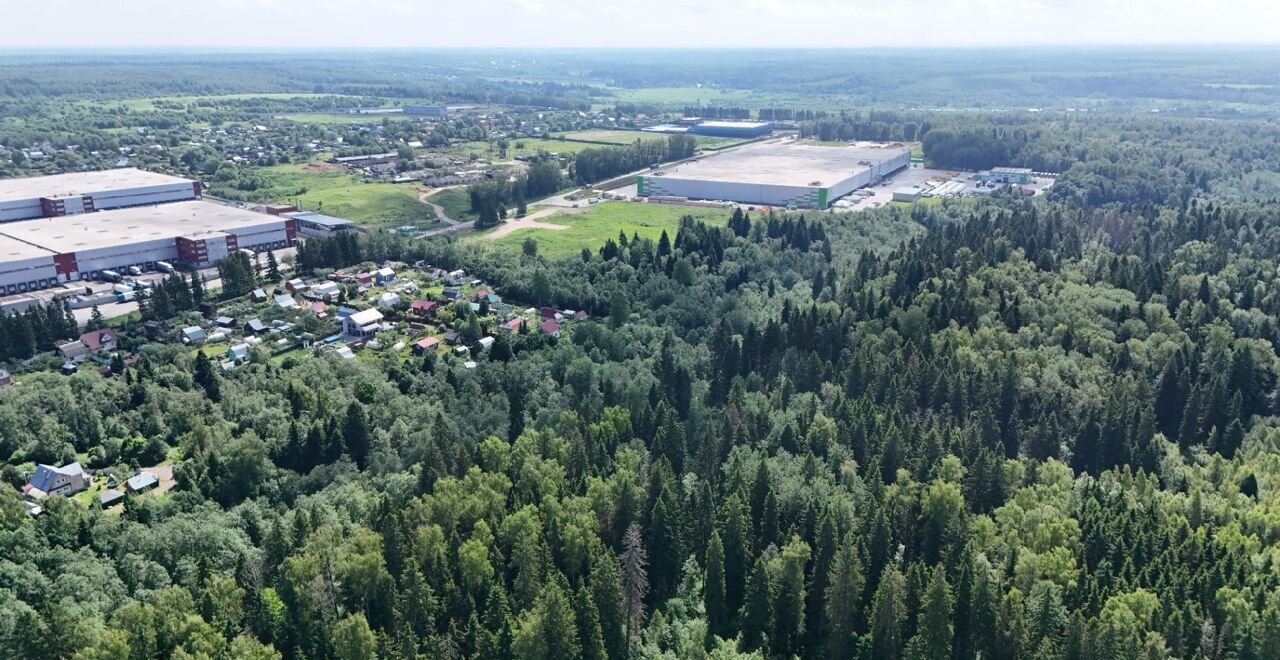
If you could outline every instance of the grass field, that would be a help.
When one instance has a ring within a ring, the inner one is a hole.
[[[317,169],[316,165],[287,164],[255,169],[255,173],[265,179],[267,185],[253,192],[251,201],[274,201],[292,203],[305,210],[316,210],[338,217],[349,219],[369,228],[394,228],[402,225],[431,226],[437,222],[431,209],[418,201],[415,189],[409,186],[386,183],[369,183],[339,168]],[[215,195],[219,193],[216,183],[213,191]]]
[[[472,212],[470,206],[470,197],[465,188],[451,188],[434,193],[427,197],[428,201],[440,205],[449,218],[460,221],[472,221],[477,219],[478,215]]]
[[[194,103],[198,101],[207,101],[226,100],[231,101],[253,99],[286,99],[328,97],[334,95],[324,94],[302,93],[243,93],[237,94],[195,96],[178,96],[112,100],[108,101],[88,100],[81,102],[88,105],[117,107],[124,106],[134,110],[147,111],[156,110],[156,102],[177,103]]]
[[[404,115],[395,114],[385,115],[372,115],[350,114],[340,112],[336,114],[330,113],[296,113],[280,115],[281,118],[301,123],[333,125],[360,124],[370,123],[381,124],[383,119],[407,121]]]
[[[634,143],[637,139],[646,140],[665,140],[665,135],[649,132],[626,130],[594,129],[575,131],[554,135],[553,139],[562,136],[568,140],[581,140],[597,142],[603,142],[620,145],[628,145]]]
[[[722,210],[624,202],[603,202],[578,213],[560,213],[541,219],[542,222],[569,226],[565,230],[525,229],[518,230],[491,243],[501,249],[519,251],[524,240],[530,237],[537,241],[540,255],[553,259],[578,254],[584,247],[596,252],[609,238],[616,238],[620,231],[627,235],[638,234],[642,237],[657,239],[665,229],[673,241],[680,218],[687,215],[710,222],[725,222],[729,213]],[[482,240],[483,234],[475,234],[470,240]]]

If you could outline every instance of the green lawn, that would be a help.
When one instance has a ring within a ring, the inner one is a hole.
[[[461,221],[471,221],[477,219],[478,215],[472,212],[470,205],[470,198],[466,188],[451,188],[434,193],[427,198],[430,202],[440,205],[450,219]]]
[[[261,202],[272,201],[294,204],[304,210],[316,210],[338,217],[349,219],[369,228],[394,228],[402,225],[431,226],[437,222],[431,209],[418,201],[416,189],[412,186],[387,183],[371,183],[342,169],[313,169],[296,163],[255,169],[254,173],[266,180],[265,186],[248,194],[249,201]],[[233,198],[245,195],[234,191],[220,191],[216,182],[212,190],[215,195],[230,192]]]
[[[490,243],[500,248],[518,251],[525,239],[531,237],[537,241],[540,255],[555,258],[578,254],[584,247],[596,251],[610,238],[616,238],[621,230],[629,237],[634,233],[656,240],[665,229],[673,241],[681,217],[688,215],[709,222],[726,222],[729,211],[654,204],[623,202],[602,202],[578,213],[562,212],[540,220],[543,222],[566,225],[571,228],[562,230],[530,229],[519,230]],[[481,240],[482,234],[472,235],[471,240]]]
[[[605,142],[620,145],[628,145],[634,143],[637,139],[646,140],[663,140],[666,136],[661,134],[632,130],[590,129],[552,135],[553,140],[562,136],[568,140],[581,140],[597,142]]]
[[[301,123],[320,124],[339,124],[380,123],[387,118],[405,120],[405,116],[400,114],[380,115],[352,114],[341,112],[335,113],[295,113],[279,115],[284,119]]]

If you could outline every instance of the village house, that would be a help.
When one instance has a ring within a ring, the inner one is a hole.
[[[338,284],[330,281],[318,284],[310,289],[308,296],[313,299],[328,301],[336,300],[339,295],[341,290]]]
[[[125,493],[115,489],[108,489],[99,494],[99,501],[104,508],[112,506],[122,501],[125,497]]]
[[[227,350],[227,358],[230,360],[244,360],[248,358],[250,349],[249,345],[245,343],[240,343],[231,346]]]
[[[107,328],[89,331],[83,334],[79,337],[79,341],[87,347],[90,352],[103,351],[109,352],[116,350],[118,341],[116,333],[113,329]]]
[[[422,317],[426,317],[432,314],[438,306],[437,301],[419,299],[413,301],[410,306],[410,311],[416,315]]]
[[[434,350],[439,344],[439,340],[434,337],[427,337],[420,340],[413,345],[413,353],[419,355],[424,354],[429,351]]]
[[[190,326],[180,330],[180,339],[185,344],[190,344],[202,342],[208,337],[203,328],[196,326]]]
[[[384,285],[395,280],[395,271],[389,267],[383,267],[373,273],[373,278],[376,283]]]
[[[376,309],[367,309],[348,316],[343,321],[344,334],[350,337],[371,337],[381,329],[381,323],[384,317],[381,312]]]
[[[71,495],[87,489],[90,484],[90,478],[78,461],[61,467],[57,467],[43,464],[38,465],[29,483],[24,486],[23,491],[26,496],[31,499],[38,499],[51,495]]]
[[[86,359],[90,351],[83,343],[78,340],[70,340],[61,342],[56,345],[56,352],[59,357],[71,363],[78,363]]]
[[[126,491],[133,493],[139,493],[154,487],[158,484],[158,480],[154,475],[144,472],[136,475],[130,478],[126,481]]]

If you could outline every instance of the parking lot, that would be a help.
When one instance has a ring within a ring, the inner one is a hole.
[[[856,211],[883,206],[893,201],[893,191],[899,188],[917,186],[926,188],[957,177],[970,177],[969,173],[910,166],[891,175],[879,183],[861,190],[871,191],[875,193],[860,199],[853,194],[842,199],[858,200],[855,205],[845,208],[832,208],[836,212]]]
[[[0,297],[0,309],[7,313],[20,312],[33,304],[45,305],[57,299],[85,293],[87,289],[95,294],[110,292],[114,284],[100,281],[69,282],[57,287]],[[98,308],[103,317],[109,319],[127,315],[137,310],[137,303],[132,301],[123,303],[113,302],[98,304]],[[200,270],[207,290],[220,288],[221,284],[216,267]],[[290,247],[273,251],[283,270],[287,269],[284,264],[292,262],[295,249]],[[154,283],[167,277],[167,274],[160,272],[148,272],[139,276],[126,278],[143,282]],[[89,320],[92,314],[92,305],[73,309],[73,314],[79,323],[84,324]],[[264,254],[259,261],[265,265],[266,259]],[[184,273],[188,278],[190,273]]]

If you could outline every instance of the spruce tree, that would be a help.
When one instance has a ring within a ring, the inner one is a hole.
[[[584,585],[576,591],[574,605],[578,637],[579,642],[582,652],[581,656],[582,660],[607,660],[607,655],[604,644],[598,609],[589,590]]]
[[[862,622],[861,606],[865,582],[862,563],[856,542],[850,539],[841,545],[834,558],[824,597],[824,607],[827,629],[826,649],[828,657],[853,658],[857,647],[857,631]]]
[[[921,647],[926,658],[949,658],[952,653],[952,639],[953,629],[951,620],[952,610],[952,595],[942,565],[938,563],[933,571],[921,605],[922,611],[918,625],[919,629],[918,635],[922,641]]]
[[[743,652],[753,652],[762,648],[773,621],[773,591],[768,568],[763,558],[757,558],[747,583],[745,601],[742,608],[740,645]]]
[[[781,657],[790,657],[801,653],[804,630],[806,597],[805,580],[805,569],[810,557],[810,546],[798,537],[794,537],[781,551],[781,564],[776,589],[774,613],[774,623],[770,639],[770,643],[775,655]]]
[[[714,637],[726,637],[730,636],[731,615],[726,601],[724,565],[724,548],[718,530],[713,532],[706,551],[704,582],[703,586],[704,604],[707,621],[708,642]]]
[[[906,579],[894,564],[888,564],[882,574],[873,601],[870,619],[870,632],[872,641],[873,657],[882,660],[897,660],[902,657],[903,645],[903,627],[906,617]]]
[[[342,439],[346,449],[361,469],[366,467],[370,443],[370,434],[364,408],[357,402],[352,401],[347,408],[342,429]]]
[[[602,547],[593,560],[589,579],[593,601],[598,609],[603,642],[609,660],[624,660],[627,656],[627,651],[625,634],[626,619],[623,607],[623,598],[619,565],[611,550]]]

